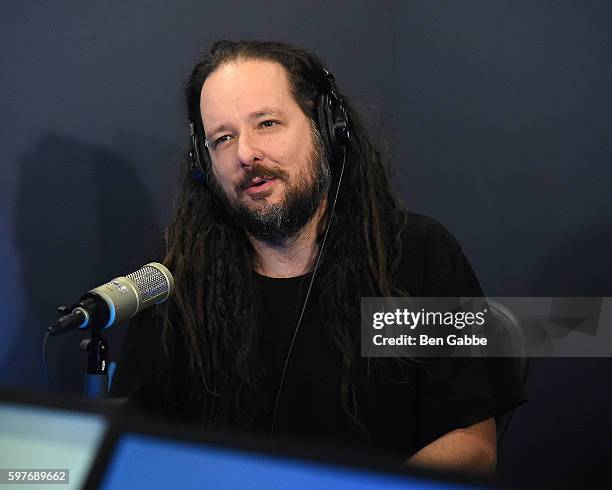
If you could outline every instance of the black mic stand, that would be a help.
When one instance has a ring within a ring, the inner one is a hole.
[[[83,395],[90,398],[104,398],[108,392],[108,343],[106,339],[102,334],[102,326],[99,321],[91,321],[88,326],[91,334],[91,338],[86,338],[81,341],[80,345],[80,349],[89,353],[87,367],[83,383]],[[61,306],[56,309],[65,319],[74,309],[66,306]]]
[[[102,335],[100,327],[93,327],[91,333],[91,337],[83,339],[80,344],[81,350],[89,352],[87,368],[84,379],[83,389],[83,393],[86,397],[93,398],[104,398],[108,392],[108,383],[109,379],[108,372],[108,362],[107,358],[108,352],[108,344],[106,338]]]

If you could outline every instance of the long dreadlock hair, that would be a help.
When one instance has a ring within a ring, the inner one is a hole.
[[[185,163],[174,218],[167,231],[167,252],[163,262],[174,274],[176,289],[172,299],[160,307],[163,320],[163,346],[169,362],[182,362],[188,373],[184,380],[185,396],[199,401],[201,421],[210,426],[229,421],[238,424],[249,424],[247,409],[257,395],[258,378],[254,354],[258,338],[257,321],[259,300],[253,273],[253,249],[244,231],[236,225],[214,196],[210,186],[202,185],[192,178]],[[345,102],[351,126],[351,140],[346,153],[346,164],[339,196],[333,217],[327,216],[332,222],[316,280],[319,291],[319,308],[328,336],[339,356],[342,368],[340,397],[342,409],[351,421],[359,425],[354,387],[355,369],[358,359],[360,296],[398,296],[406,294],[399,284],[398,272],[401,249],[400,234],[405,222],[406,212],[390,187],[388,163],[374,143],[350,100],[341,94]],[[188,114],[200,135],[204,134],[200,111],[200,94],[204,82],[209,75],[226,63],[250,59],[276,62],[285,67],[293,97],[316,128],[316,108],[322,91],[327,89],[320,59],[304,49],[276,42],[220,41],[213,44],[194,68],[187,82],[185,91]],[[332,177],[329,194],[334,192],[338,183],[338,164],[332,161]],[[168,407],[174,401],[166,400]]]

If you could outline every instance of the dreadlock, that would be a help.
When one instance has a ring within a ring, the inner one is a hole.
[[[209,187],[193,180],[185,163],[174,217],[167,231],[167,251],[164,262],[175,276],[175,294],[169,302],[159,307],[163,321],[163,346],[169,362],[180,360],[187,368],[185,397],[197,400],[201,407],[201,421],[210,426],[230,421],[245,425],[249,423],[247,407],[257,398],[258,371],[254,354],[257,344],[258,293],[253,272],[253,249],[244,231],[232,221]],[[341,358],[342,368],[340,400],[343,410],[350,420],[359,425],[354,387],[355,367],[359,361],[357,346],[359,338],[360,296],[405,296],[398,279],[399,261],[401,257],[401,232],[407,215],[390,187],[388,162],[374,144],[352,102],[340,94],[344,99],[351,126],[351,140],[346,152],[346,165],[334,216],[324,216],[332,222],[316,280],[319,290],[319,308],[329,338]],[[316,56],[300,48],[276,42],[221,41],[214,44],[194,67],[185,89],[188,114],[198,133],[203,136],[203,125],[200,113],[200,93],[206,78],[223,64],[250,59],[276,62],[285,67],[293,97],[316,129],[317,102],[326,86],[322,79],[322,63]],[[338,183],[338,165],[333,163],[330,193],[334,192]],[[166,384],[176,382],[167,378]],[[174,402],[166,399],[168,407]]]

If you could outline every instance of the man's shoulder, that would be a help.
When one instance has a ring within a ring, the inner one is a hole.
[[[430,229],[445,229],[445,227],[438,221],[432,217],[417,213],[413,212],[408,212],[406,216],[406,224],[405,228],[409,228],[425,230]]]
[[[464,254],[461,246],[455,237],[443,224],[431,217],[416,213],[407,213],[406,222],[402,232],[402,255],[400,265],[400,281],[412,296],[442,295],[451,294],[455,289],[471,293],[477,296],[480,289],[478,282]],[[460,288],[451,288],[450,284],[457,282],[468,283]]]
[[[411,212],[407,214],[405,225],[402,231],[402,240],[405,248],[408,246],[423,248],[451,249],[453,251],[462,251],[458,242],[451,232],[441,223],[434,218],[421,214]]]

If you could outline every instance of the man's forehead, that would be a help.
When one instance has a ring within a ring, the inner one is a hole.
[[[202,88],[200,102],[200,109],[206,126],[222,123],[225,118],[251,116],[255,113],[265,113],[280,112],[287,109],[288,104],[296,104],[290,91],[287,75],[283,66],[275,62],[256,60],[246,60],[227,63],[216,70],[207,78]]]

